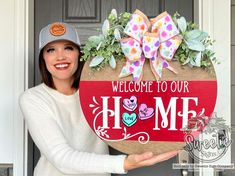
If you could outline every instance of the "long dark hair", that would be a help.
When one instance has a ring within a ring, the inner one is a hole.
[[[43,51],[45,47],[42,49],[41,50],[39,56],[39,67],[41,75],[42,81],[44,83],[49,87],[56,89],[56,88],[53,81],[51,73],[47,70],[46,64],[44,59],[43,56]],[[82,69],[84,64],[84,62],[80,61],[80,59],[83,53],[82,54],[81,50],[79,46],[75,45],[78,49],[79,53],[78,60],[78,67],[76,71],[73,76],[74,76],[74,80],[72,86],[72,88],[78,89],[79,87],[80,78]]]

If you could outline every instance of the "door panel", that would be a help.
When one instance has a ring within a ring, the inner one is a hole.
[[[99,23],[101,19],[100,11],[101,1],[99,0],[64,0],[63,3],[63,21],[69,23],[69,22],[82,23]]]
[[[38,36],[41,28],[50,23],[58,21],[61,21],[69,23],[73,25],[77,28],[80,38],[83,45],[89,36],[99,34],[98,28],[100,28],[103,22],[107,17],[110,12],[113,8],[117,9],[117,12],[120,13],[125,11],[129,12],[133,12],[135,9],[139,9],[144,12],[147,16],[151,18],[162,12],[166,10],[172,15],[176,11],[187,18],[187,20],[192,20],[194,12],[193,11],[193,0],[123,0],[35,0],[35,60],[34,85],[38,85],[41,81],[38,66]],[[130,176],[135,175],[135,176],[147,174],[149,176],[156,176],[161,175],[168,176],[177,176],[181,175],[180,170],[172,170],[172,163],[177,163],[177,157],[173,158],[173,159],[163,162],[151,167],[136,169],[138,170],[131,171],[126,175]],[[30,139],[29,146],[29,161],[33,161],[33,166],[29,166],[28,171],[28,175],[32,175],[32,171],[36,164],[39,158],[40,154],[37,148]],[[120,154],[120,152],[110,148],[111,154]]]
[[[177,0],[172,2],[172,0],[165,0],[163,4],[164,5],[164,9],[168,11],[168,12],[172,14],[176,12],[176,11],[180,13],[180,15],[184,16],[187,20],[188,21],[193,21],[194,17],[192,11],[193,13],[193,6],[194,2],[193,1],[183,0]]]
[[[155,17],[157,13],[158,14],[159,14],[161,10],[161,3],[160,1],[152,0],[147,0],[149,1],[143,0],[134,0],[130,1],[130,7],[129,11],[134,13],[135,9],[139,9],[144,13],[150,18]]]

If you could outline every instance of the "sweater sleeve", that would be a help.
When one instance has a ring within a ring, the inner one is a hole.
[[[78,151],[71,147],[65,137],[60,127],[54,119],[50,106],[41,98],[32,93],[28,92],[21,95],[20,100],[20,106],[28,127],[28,129],[35,143],[39,149],[42,154],[45,155],[49,162],[50,162],[61,172],[65,174],[98,173],[118,173],[125,174],[124,163],[125,155],[104,155],[92,153]]]

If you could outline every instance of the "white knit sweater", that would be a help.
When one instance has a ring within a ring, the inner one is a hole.
[[[77,175],[107,176],[111,173],[125,173],[123,168],[125,155],[118,155],[114,156],[108,155],[108,148],[106,144],[97,137],[88,125],[81,109],[79,97],[77,92],[74,94],[69,96],[62,94],[55,90],[50,88],[44,84],[40,84],[39,86],[29,89],[22,94],[20,98],[20,105],[30,133],[33,139],[40,151],[41,155],[40,159],[34,171],[34,176],[54,176]]]

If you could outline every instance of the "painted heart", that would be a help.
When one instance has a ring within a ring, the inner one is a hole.
[[[127,98],[123,100],[123,106],[126,110],[130,111],[134,111],[137,107],[137,98],[135,96],[131,96],[130,99]]]
[[[169,66],[170,65],[166,62],[163,63],[163,68],[168,68]]]
[[[130,127],[134,125],[137,121],[137,115],[135,113],[129,114],[126,112],[122,114],[122,121],[126,126]]]
[[[145,120],[151,118],[154,114],[154,109],[152,108],[148,108],[146,104],[141,104],[139,107],[139,117],[141,120]]]

